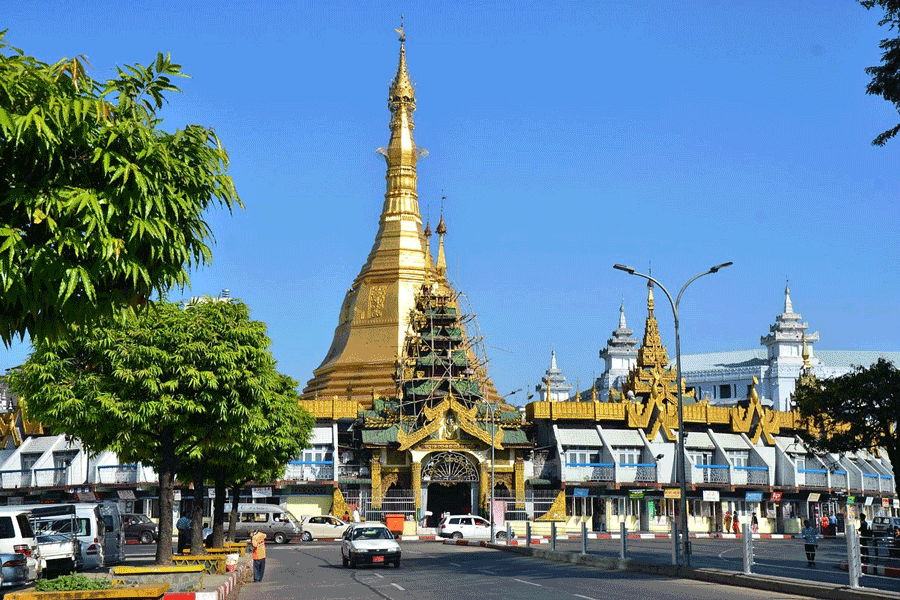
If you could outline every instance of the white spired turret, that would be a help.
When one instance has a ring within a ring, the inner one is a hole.
[[[801,315],[793,310],[789,287],[786,283],[783,314],[776,316],[776,323],[770,326],[770,334],[760,337],[760,343],[767,348],[767,357],[770,365],[763,382],[764,395],[772,399],[777,410],[789,410],[790,396],[794,389],[794,384],[804,365],[804,340],[809,356],[809,364],[814,367],[820,361],[814,357],[812,344],[820,339],[818,332],[806,333],[809,324],[801,322]]]
[[[570,399],[570,394],[573,387],[567,384],[565,376],[564,377],[557,365],[555,350],[551,351],[551,362],[550,367],[545,373],[545,377],[535,388],[540,399],[546,401],[565,401]]]
[[[602,376],[595,382],[600,401],[608,401],[610,389],[621,390],[621,385],[628,373],[637,364],[638,346],[638,340],[632,337],[633,330],[627,327],[623,301],[620,306],[619,325],[612,333],[612,337],[607,340],[607,346],[599,351],[599,359],[604,362],[604,370]]]

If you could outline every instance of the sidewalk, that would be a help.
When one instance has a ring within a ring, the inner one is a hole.
[[[668,577],[690,579],[725,585],[765,590],[772,592],[838,600],[900,600],[900,593],[872,588],[851,588],[846,585],[826,583],[792,578],[753,574],[747,575],[742,572],[717,569],[684,567],[658,563],[649,563],[632,560],[581,554],[576,552],[551,551],[539,548],[462,540],[445,540],[445,544],[458,545],[479,546],[556,562],[587,565],[609,570],[621,570]]]

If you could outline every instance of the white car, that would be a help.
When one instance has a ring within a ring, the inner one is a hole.
[[[392,563],[399,569],[401,557],[401,549],[390,530],[382,523],[366,522],[352,524],[344,533],[341,546],[342,562],[344,567],[356,568],[357,564],[379,564],[386,565]]]
[[[490,533],[490,522],[480,517],[471,515],[448,515],[442,519],[437,528],[437,532],[440,537],[456,539],[480,539],[489,540],[491,536]],[[507,535],[506,530],[500,526],[495,525],[495,540],[505,540]]]
[[[330,516],[313,516],[305,519],[300,525],[301,537],[301,541],[311,541],[314,539],[341,539],[349,526],[349,524],[340,519]]]

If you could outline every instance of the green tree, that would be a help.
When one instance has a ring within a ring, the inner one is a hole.
[[[839,453],[852,452],[862,449],[873,450],[884,449],[893,467],[895,486],[900,477],[900,432],[897,427],[900,416],[900,372],[891,362],[882,358],[867,368],[857,366],[849,373],[830,379],[820,381],[810,377],[801,379],[796,388],[793,398],[804,428],[799,433],[804,442],[814,451]]]
[[[225,173],[229,158],[213,130],[194,124],[170,134],[160,129],[159,111],[168,93],[178,91],[171,78],[184,76],[179,65],[159,53],[154,64],[127,66],[107,81],[94,81],[86,72],[84,58],[64,59],[50,65],[6,44],[4,31],[0,33],[0,337],[7,346],[15,337],[54,338],[72,324],[90,324],[144,304],[150,298],[187,282],[190,268],[209,262],[211,233],[202,215],[209,206],[242,207],[231,178]]]
[[[879,46],[883,51],[881,65],[866,68],[866,73],[872,76],[872,80],[868,84],[866,90],[867,94],[882,96],[886,100],[892,103],[900,113],[900,36],[882,39]],[[889,25],[888,30],[893,32],[895,28],[900,32],[900,0],[859,0],[861,5],[868,10],[877,6],[884,10],[884,17],[878,22],[879,26]],[[896,136],[900,130],[900,123],[878,135],[873,141],[873,145],[882,146],[890,139]]]
[[[242,443],[266,448],[253,437],[269,430],[271,420],[294,424],[298,443],[306,444],[313,421],[297,402],[285,401],[284,378],[276,370],[264,324],[250,319],[248,307],[239,301],[179,304],[162,301],[130,318],[111,322],[104,327],[78,327],[58,342],[37,342],[29,360],[9,378],[11,388],[24,399],[27,415],[55,433],[68,433],[78,437],[89,451],[113,450],[123,462],[138,462],[153,467],[159,476],[160,526],[156,562],[167,563],[171,556],[173,481],[176,474],[192,477],[188,469],[221,451]]]

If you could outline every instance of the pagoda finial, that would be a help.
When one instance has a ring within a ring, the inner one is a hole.
[[[784,313],[789,314],[793,313],[791,298],[790,297],[789,280],[786,280],[785,294]]]
[[[553,370],[558,370],[556,357],[555,350],[556,349],[552,349],[551,352],[551,362],[550,369]]]
[[[802,353],[803,365],[804,369],[810,369],[811,365],[809,361],[810,355],[809,346],[808,348],[805,332],[801,335],[802,339]]]
[[[405,43],[406,39],[402,16],[401,17],[401,29],[395,29],[399,35],[399,40],[401,44],[398,69],[390,90],[390,95],[392,100],[396,97],[409,99],[414,101],[414,90],[409,77],[405,53]]]
[[[626,329],[627,327],[625,315],[624,310],[624,297],[620,305],[619,330],[620,329]]]
[[[439,236],[439,244],[437,262],[436,268],[438,273],[443,276],[446,276],[447,269],[444,242],[444,235],[446,234],[447,230],[443,217],[443,202],[446,198],[443,194],[441,199],[442,205],[440,219],[435,231]]]
[[[654,318],[654,304],[653,285],[652,281],[648,280],[648,298],[647,302],[648,310],[648,318]]]

